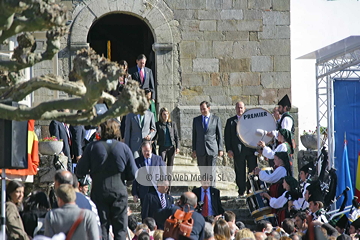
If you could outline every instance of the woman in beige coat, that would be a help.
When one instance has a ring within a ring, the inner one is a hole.
[[[20,182],[14,181],[10,181],[7,186],[6,191],[7,198],[6,207],[6,232],[8,240],[28,240],[29,238],[24,229],[23,223],[19,213],[18,207],[21,206],[22,201],[24,196],[24,186]]]

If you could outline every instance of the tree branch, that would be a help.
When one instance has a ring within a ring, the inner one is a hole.
[[[82,82],[72,82],[66,81],[60,77],[50,74],[48,75],[43,75],[39,77],[35,77],[29,80],[17,83],[17,84],[11,87],[4,93],[0,97],[0,99],[6,99],[5,102],[10,100],[15,101],[19,101],[25,98],[29,94],[34,91],[42,87],[49,88],[47,89],[54,90],[63,91],[69,94],[79,96],[84,96],[86,92],[86,88]],[[0,101],[0,102],[4,102],[4,100]]]

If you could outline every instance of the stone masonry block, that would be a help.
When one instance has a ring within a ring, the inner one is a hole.
[[[230,41],[247,41],[249,38],[249,32],[247,31],[228,31],[223,33],[225,33],[225,40]]]
[[[193,70],[196,72],[218,72],[219,70],[219,59],[209,58],[198,58],[193,60]]]
[[[200,21],[199,30],[202,31],[216,31],[216,21],[214,20],[202,20]]]
[[[277,89],[263,89],[263,90],[260,96],[259,97],[259,102],[261,105],[268,104],[273,104],[277,103]]]
[[[225,57],[231,55],[233,51],[233,41],[213,41],[214,58],[215,57]]]
[[[248,0],[248,8],[251,9],[258,9],[267,10],[271,10],[272,6],[272,0]]]
[[[212,104],[219,105],[228,105],[232,104],[232,99],[228,96],[220,95],[216,96],[210,95],[210,99]]]
[[[201,58],[205,58],[212,57],[214,56],[213,51],[214,51],[212,43],[212,41],[197,41],[196,44],[196,57]]]
[[[225,36],[223,32],[204,32],[204,39],[211,41],[220,41],[225,40]]]
[[[220,59],[220,72],[245,72],[250,71],[250,59],[243,58],[245,59]]]
[[[243,94],[250,95],[259,95],[261,94],[263,89],[262,86],[244,86],[243,89]]]
[[[247,0],[233,0],[233,9],[247,9]]]
[[[180,24],[179,27],[184,31],[199,31],[199,29],[200,21],[196,20],[186,20],[182,19],[184,20],[180,20]]]
[[[210,101],[210,96],[206,95],[198,95],[194,96],[190,96],[184,97],[181,99],[182,103],[182,105],[194,105],[198,106],[200,102],[205,101],[211,102]],[[191,139],[191,129],[190,132],[190,137],[187,139]],[[189,122],[192,123],[191,119]]]
[[[183,86],[210,86],[211,84],[210,79],[210,75],[208,74],[197,74],[191,73],[193,74],[183,74],[182,76],[182,80]]]
[[[250,32],[249,33],[249,40],[252,41],[258,41],[258,32],[256,31],[252,31]]]
[[[182,89],[182,93],[181,95],[185,97],[189,96],[193,96],[202,95],[203,93],[203,88],[199,86],[194,86],[190,87],[187,87]]]
[[[192,59],[186,58],[180,58],[180,62],[181,70],[182,73],[191,73],[192,71]]]
[[[211,81],[211,85],[214,86],[228,86],[229,84],[229,74],[227,73],[211,73],[210,75]]]
[[[95,1],[94,1],[90,3],[88,7],[89,7],[94,14],[98,17],[99,17],[108,12],[109,10],[109,8],[107,2]],[[120,6],[123,7],[127,10],[131,10],[131,7],[133,6],[127,6],[129,5],[125,3],[124,6]]]
[[[223,0],[222,10],[223,9],[233,9],[233,0]]]
[[[259,73],[247,72],[233,72],[231,73],[230,74],[230,85],[233,86],[255,86],[260,85],[260,75]]]
[[[182,40],[197,41],[205,40],[204,39],[204,33],[202,32],[194,32],[196,31],[192,32],[183,31],[181,32]]]
[[[261,76],[261,85],[265,88],[290,88],[291,86],[291,76],[290,72],[270,72],[268,73],[262,73]]]
[[[205,19],[212,20],[216,20],[220,19],[220,11],[218,10],[199,10],[198,13],[198,19],[202,20]]]
[[[275,56],[274,59],[274,71],[277,72],[287,72],[291,70],[291,63],[290,56]]]
[[[196,48],[195,41],[184,41],[180,42],[180,57],[183,58],[195,58],[196,54]]]
[[[275,25],[279,26],[280,25],[290,25],[290,12],[286,12],[270,11],[264,11],[263,14],[263,24],[266,25]]]
[[[237,10],[234,9],[230,10],[222,10],[220,13],[221,19],[224,20],[242,20],[243,18],[243,11],[241,9]]]
[[[219,95],[226,96],[227,91],[227,87],[215,86],[204,86],[203,89],[204,94],[207,95],[212,96]]]
[[[146,20],[151,23],[151,27],[153,28],[157,28],[157,27],[162,25],[163,24],[168,20],[164,18],[164,17],[159,11],[157,8],[153,8],[145,17]]]
[[[273,64],[272,57],[268,56],[254,56],[252,57],[251,58],[251,71],[254,72],[264,72],[273,71]]]
[[[182,1],[186,1],[186,8],[189,9],[205,9],[206,7],[206,0],[195,0],[197,1],[191,0],[184,0]]]
[[[249,58],[253,56],[260,55],[261,55],[260,48],[260,44],[259,42],[251,41],[237,41],[239,42],[234,42],[234,51],[232,55],[235,58]]]
[[[243,10],[244,18],[244,20],[262,20],[263,16],[263,11],[256,9],[251,10],[247,9],[245,10]]]
[[[290,11],[290,0],[273,0],[273,10],[278,11]]]
[[[206,0],[206,8],[207,10],[222,9],[222,6],[223,0]]]
[[[175,10],[174,13],[174,19],[179,20],[186,19],[188,20],[195,19],[197,15],[195,10]]]
[[[234,95],[239,96],[243,94],[243,87],[241,86],[230,86],[229,89],[229,95]]]
[[[279,39],[277,40],[262,40],[260,43],[261,56],[262,55],[290,55],[290,39]]]
[[[154,33],[157,37],[157,42],[160,43],[169,43],[173,41],[173,39],[170,33],[171,33],[171,27],[168,23],[164,23],[164,24],[154,29]]]
[[[282,26],[268,25],[264,25],[263,27],[263,31],[261,32],[259,32],[259,39],[290,39],[290,26]]]
[[[250,21],[246,20],[219,20],[218,23],[217,30],[220,31],[261,31],[262,29],[262,21],[260,20],[254,20]]]

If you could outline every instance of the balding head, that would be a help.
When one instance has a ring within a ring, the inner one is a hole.
[[[236,103],[235,110],[236,108],[236,113],[238,116],[242,116],[242,115],[245,111],[246,108],[245,107],[244,103],[241,101],[240,101]]]
[[[255,239],[258,240],[265,240],[267,237],[265,233],[261,232],[255,232],[254,235],[255,235]]]
[[[197,204],[197,196],[192,192],[185,192],[181,195],[180,200],[180,205],[182,205],[189,204],[190,206],[195,208]]]
[[[54,186],[56,190],[61,184],[68,184],[73,185],[73,176],[71,172],[64,170],[57,170],[55,174],[55,179]]]

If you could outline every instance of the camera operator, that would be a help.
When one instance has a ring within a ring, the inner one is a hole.
[[[193,193],[197,196],[199,203],[203,202],[202,206],[201,211],[199,211],[204,217],[211,216],[216,216],[220,215],[224,213],[224,210],[221,204],[220,196],[220,192],[219,190],[215,188],[210,186],[210,181],[201,181],[201,187],[193,189]]]

